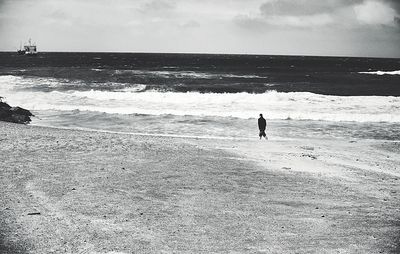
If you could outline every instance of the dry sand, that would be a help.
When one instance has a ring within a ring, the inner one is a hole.
[[[399,253],[400,229],[400,143],[379,141],[301,140],[274,141],[197,139],[116,134],[55,129],[11,124],[0,122],[0,174],[1,192],[0,253],[385,253]]]

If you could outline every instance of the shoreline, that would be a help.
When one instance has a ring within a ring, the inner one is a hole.
[[[143,132],[133,132],[117,131],[97,129],[81,127],[66,127],[58,126],[42,125],[34,123],[29,125],[34,127],[74,131],[93,132],[112,134],[121,135],[126,135],[144,137],[154,137],[171,138],[182,139],[205,140],[223,140],[243,142],[250,141],[256,142],[260,140],[256,133],[253,138],[247,137],[216,136],[202,136],[188,135],[168,134],[164,134],[160,133],[154,134]],[[392,139],[394,140],[386,139],[370,138],[370,139],[358,137],[332,137],[322,136],[311,138],[281,137],[275,138],[272,134],[267,135],[268,139],[266,141],[279,142],[303,142],[306,140],[323,141],[330,140],[334,142],[345,142],[378,143],[399,143],[400,139]],[[264,138],[261,140],[265,142]]]
[[[4,246],[15,246],[24,249],[24,253],[48,253],[62,251],[68,253],[193,252],[290,253],[373,252],[394,253],[399,250],[399,218],[400,168],[400,158],[395,155],[400,142],[380,141],[347,142],[343,140],[237,140],[141,135],[18,125],[0,122],[1,154],[1,188],[2,222],[10,228],[4,234]]]

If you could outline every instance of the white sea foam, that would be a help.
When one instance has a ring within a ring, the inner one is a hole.
[[[124,92],[133,93],[145,91],[147,87],[145,84],[136,84],[135,86],[131,86],[124,88],[116,90],[115,92]]]
[[[262,78],[262,77],[254,75],[239,75],[223,73],[209,73],[190,71],[160,71],[138,70],[115,70],[114,73],[116,75],[130,74],[135,75],[152,75],[166,78],[170,77],[179,78],[195,78],[199,79],[232,78],[240,78],[249,79],[258,78]]]
[[[363,72],[358,72],[361,74],[379,75],[400,75],[400,70],[397,70],[393,71],[379,71]]]
[[[56,110],[65,111],[70,110],[91,111],[122,114],[177,115],[232,117],[245,119],[256,118],[259,113],[264,113],[267,119],[319,120],[330,121],[383,122],[400,123],[400,97],[382,96],[329,96],[303,92],[280,93],[272,91],[261,94],[239,93],[229,93],[167,92],[151,91],[137,92],[145,89],[144,85],[113,91],[100,91],[96,90],[84,91],[54,91],[50,92],[28,89],[30,90],[20,89],[26,87],[30,81],[21,77],[9,76],[0,76],[0,95],[6,98],[7,102],[13,105],[18,105],[33,110]]]
[[[227,74],[223,74],[220,76],[230,78],[245,78],[249,79],[258,78],[264,78],[256,75],[243,75]]]

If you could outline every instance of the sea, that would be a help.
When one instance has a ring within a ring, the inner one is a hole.
[[[334,139],[355,140],[360,139],[383,140],[400,140],[400,59],[390,58],[321,57],[313,56],[244,55],[182,54],[140,53],[71,53],[41,52],[34,58],[11,52],[0,52],[0,96],[12,106],[18,106],[31,110],[34,114],[31,125],[73,129],[139,134],[154,136],[168,136],[221,139],[258,139],[257,117],[262,113],[267,121],[267,135],[270,140],[305,139]]]

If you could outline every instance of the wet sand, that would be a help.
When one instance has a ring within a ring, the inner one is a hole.
[[[395,253],[400,251],[400,146],[400,142],[353,140],[277,140],[273,141],[247,140],[226,140],[144,136],[68,130],[19,125],[0,122],[0,198],[0,249],[2,253],[382,253]]]

